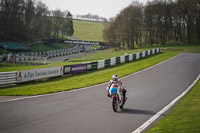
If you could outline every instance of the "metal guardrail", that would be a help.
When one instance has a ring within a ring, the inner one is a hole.
[[[17,77],[17,71],[12,71],[14,72],[0,72],[0,87],[3,87],[8,86],[15,85]]]

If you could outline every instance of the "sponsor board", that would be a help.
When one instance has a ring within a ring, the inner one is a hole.
[[[91,64],[75,64],[77,65],[64,66],[64,74],[73,74],[85,72],[88,70],[90,70],[92,66]]]
[[[82,44],[87,45],[85,44],[95,45],[99,45],[101,43],[99,42],[84,41],[77,41],[71,40],[67,40],[63,42],[69,44],[75,43],[73,44]]]
[[[17,83],[19,83],[29,81],[41,79],[46,78],[52,77],[59,76],[63,75],[63,66],[59,66],[61,67],[54,67],[48,68],[36,69],[32,70],[18,71],[17,74]]]

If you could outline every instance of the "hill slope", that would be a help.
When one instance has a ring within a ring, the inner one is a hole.
[[[89,41],[104,41],[103,39],[103,35],[104,23],[100,22],[85,21],[79,20],[73,20],[74,27],[74,31],[75,31],[73,36],[74,36],[82,40]]]

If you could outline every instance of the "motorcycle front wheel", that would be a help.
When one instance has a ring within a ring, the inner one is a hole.
[[[112,98],[112,107],[114,112],[117,112],[118,106],[117,105],[116,98]]]

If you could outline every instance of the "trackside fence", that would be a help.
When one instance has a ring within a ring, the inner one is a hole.
[[[102,60],[94,62],[85,63],[73,65],[69,65],[56,67],[44,68],[38,69],[28,70],[13,72],[6,72],[0,73],[0,86],[5,85],[9,85],[15,83],[19,83],[36,80],[53,77],[65,75],[83,73],[81,72],[93,71],[111,67],[116,65],[134,61],[151,56],[152,55],[157,54],[161,52],[161,49],[159,48],[141,52],[134,54],[124,55],[117,57],[109,58],[111,59]]]
[[[161,52],[161,49],[160,48],[156,48],[156,49],[140,52],[135,54],[123,55],[119,57],[114,57],[109,59],[97,61],[98,62],[93,62],[87,63],[90,67],[89,66],[89,70],[97,70],[106,68],[120,64],[127,63],[127,62],[131,62],[144,58],[148,57],[152,55],[157,54]],[[70,71],[66,72],[69,73],[69,72]],[[68,65],[67,67],[69,67]],[[65,74],[65,71],[64,72]]]

